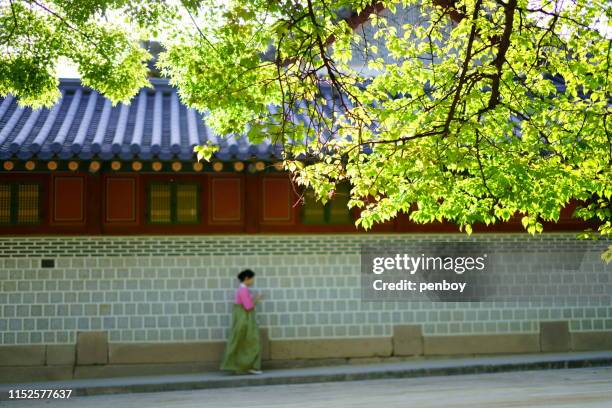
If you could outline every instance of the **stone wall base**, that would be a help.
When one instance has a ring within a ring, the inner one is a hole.
[[[444,356],[539,353],[599,350],[612,350],[612,331],[569,332],[567,322],[541,322],[539,333],[480,335],[423,336],[420,326],[414,325],[395,326],[392,337],[329,338],[289,340],[270,340],[266,330],[262,328],[263,369],[290,368],[337,364],[360,364],[401,361],[432,356]],[[224,347],[222,342],[151,343],[108,343],[103,332],[92,332],[86,335],[79,335],[77,345],[30,345],[0,346],[0,383],[63,380],[69,379],[192,373],[218,370],[219,361]]]

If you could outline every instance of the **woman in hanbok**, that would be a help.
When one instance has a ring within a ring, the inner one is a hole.
[[[261,299],[261,295],[257,295],[254,299],[250,292],[249,287],[253,284],[255,273],[248,269],[238,273],[238,279],[240,284],[236,291],[232,312],[232,324],[229,337],[224,352],[220,367],[221,370],[233,371],[236,374],[261,374],[261,349],[259,329],[256,320],[255,307]]]

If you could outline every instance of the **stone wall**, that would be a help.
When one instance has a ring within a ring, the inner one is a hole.
[[[571,332],[612,331],[612,304],[552,306],[529,305],[513,302],[480,303],[436,302],[361,302],[360,297],[360,243],[407,245],[417,242],[441,240],[467,240],[463,234],[345,234],[341,235],[283,235],[79,237],[0,237],[0,345],[35,345],[76,344],[78,332],[106,332],[109,343],[184,342],[224,341],[229,323],[231,302],[238,272],[247,267],[258,273],[253,290],[262,292],[266,298],[258,312],[259,324],[266,328],[270,340],[390,337],[397,325],[419,326],[424,336],[453,336],[540,333],[540,322],[565,321]],[[558,233],[532,237],[526,234],[476,234],[471,239],[497,243],[508,248],[528,242],[530,247],[545,252],[585,246],[602,250],[608,244],[576,241],[573,234]],[[593,282],[608,289],[610,282]],[[516,260],[508,260],[508,266],[516,267]]]

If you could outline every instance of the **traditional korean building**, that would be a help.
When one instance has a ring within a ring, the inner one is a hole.
[[[153,87],[142,90],[129,104],[111,105],[110,101],[75,80],[61,80],[62,97],[52,109],[33,110],[20,107],[12,97],[0,99],[0,381],[164,373],[216,369],[230,320],[229,306],[238,271],[249,267],[257,273],[255,288],[266,295],[258,313],[264,347],[264,366],[298,365],[306,360],[350,359],[425,355],[540,352],[612,348],[612,308],[611,304],[554,306],[484,303],[436,302],[362,302],[360,298],[360,246],[367,242],[408,246],[421,242],[469,240],[450,224],[416,225],[403,216],[365,232],[354,228],[357,212],[346,207],[346,191],[325,206],[308,196],[300,202],[301,193],[279,164],[281,148],[268,142],[255,145],[240,137],[221,138],[209,128],[201,114],[182,105],[175,90],[162,79],[152,79]],[[544,235],[532,238],[523,231],[518,218],[494,227],[476,227],[472,240],[521,248],[535,248],[553,258],[558,251],[576,247],[603,250],[607,244],[576,241],[575,234],[586,226],[570,217],[572,208],[567,207],[560,222],[546,226]],[[209,141],[221,147],[210,162],[196,162],[192,147]],[[506,262],[509,273],[521,265],[516,258]],[[593,260],[593,268],[607,268]]]

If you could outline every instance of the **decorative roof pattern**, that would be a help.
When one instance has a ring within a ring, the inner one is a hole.
[[[61,159],[142,160],[194,160],[193,147],[209,141],[220,146],[214,157],[221,160],[272,159],[280,157],[281,146],[265,141],[259,144],[250,144],[246,137],[237,136],[218,137],[206,124],[201,113],[182,105],[175,89],[164,80],[152,79],[153,88],[145,88],[128,104],[118,104],[113,107],[110,101],[96,92],[81,85],[79,80],[63,79],[60,84],[61,98],[51,109],[33,109],[20,107],[12,96],[0,99],[0,161],[14,158],[24,160],[32,158],[42,160]]]

